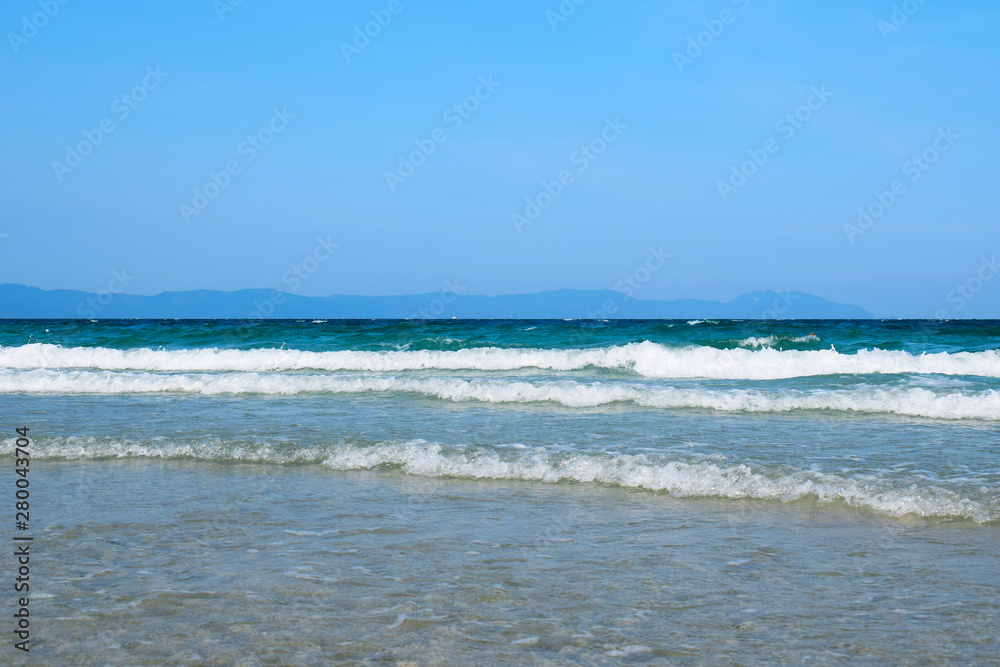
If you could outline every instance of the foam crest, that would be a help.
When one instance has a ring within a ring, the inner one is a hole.
[[[549,483],[567,482],[597,483],[662,492],[678,497],[704,497],[771,500],[786,502],[811,498],[821,503],[840,503],[889,515],[946,516],[968,518],[980,522],[996,521],[1000,516],[994,503],[989,506],[937,487],[898,489],[886,482],[862,481],[810,471],[795,471],[785,475],[766,474],[743,464],[726,467],[706,462],[694,463],[661,460],[647,455],[614,454],[557,456],[538,450],[508,459],[492,451],[446,452],[440,445],[417,441],[365,447],[348,446],[334,453],[322,465],[339,470],[395,467],[413,475],[535,481]]]
[[[617,403],[629,403],[642,407],[662,409],[703,409],[767,413],[806,410],[890,414],[941,419],[973,419],[1000,422],[1000,391],[961,392],[947,388],[933,390],[920,387],[855,387],[846,389],[780,390],[683,388],[655,386],[624,382],[579,382],[570,380],[539,382],[505,379],[422,378],[402,377],[339,377],[327,375],[235,373],[219,374],[172,374],[37,370],[33,371],[0,371],[0,393],[98,394],[133,394],[171,392],[207,395],[236,394],[291,395],[313,393],[353,394],[368,393],[411,393],[454,402],[475,401],[494,404],[553,403],[569,408],[591,408]]]
[[[46,343],[0,348],[0,367],[12,369],[85,369],[184,372],[219,372],[230,371],[261,372],[306,370],[392,372],[416,370],[457,370],[508,371],[522,369],[570,371],[592,368],[618,370],[652,378],[771,379],[843,374],[934,374],[1000,377],[1000,350],[915,355],[905,351],[863,350],[848,355],[833,350],[777,350],[763,345],[758,349],[698,347],[672,348],[648,341],[593,349],[554,349],[468,348],[452,351],[360,351],[348,350],[320,352],[279,349],[230,350],[215,349],[160,350],[63,347]]]
[[[749,348],[759,348],[772,347],[784,343],[812,343],[819,342],[819,338],[813,334],[795,337],[783,336],[772,334],[767,336],[759,337],[752,336],[738,341],[738,346]]]
[[[233,442],[217,438],[194,442],[177,442],[162,438],[145,441],[135,441],[124,439],[102,439],[72,436],[40,439],[33,440],[32,456],[38,459],[53,459],[72,460],[145,458],[178,459],[187,458],[212,461],[237,461],[251,463],[291,464],[296,463],[320,463],[329,456],[330,446],[318,447],[299,447],[289,443]],[[13,454],[16,440],[6,438],[0,445],[0,453]]]
[[[969,519],[982,523],[1000,520],[1000,501],[994,496],[971,498],[959,492],[911,480],[890,480],[869,476],[855,479],[817,471],[788,469],[787,465],[771,470],[745,464],[726,465],[710,461],[691,462],[672,460],[665,455],[551,452],[538,448],[444,446],[422,440],[358,444],[342,440],[303,448],[292,444],[236,443],[217,439],[200,442],[175,442],[164,439],[144,442],[123,440],[70,437],[35,440],[33,447],[35,459],[177,458],[278,464],[313,463],[335,470],[395,469],[410,475],[488,480],[518,480],[553,484],[566,482],[610,485],[663,493],[677,497],[769,500],[784,502],[809,500],[823,504],[838,503],[890,516],[950,517]],[[0,447],[2,454],[13,453],[14,439],[5,439]]]

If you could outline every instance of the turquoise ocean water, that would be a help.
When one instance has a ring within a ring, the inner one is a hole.
[[[0,321],[0,405],[5,418],[4,453],[13,452],[15,426],[30,426],[34,444],[32,483],[37,543],[36,654],[50,661],[136,664],[218,662],[309,664],[362,660],[391,664],[506,664],[950,662],[990,663],[998,654],[997,560],[1000,544],[1000,321],[282,321],[255,323],[207,321]]]

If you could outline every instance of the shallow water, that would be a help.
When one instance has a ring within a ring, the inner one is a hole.
[[[541,664],[851,662],[929,663],[994,661],[999,645],[996,561],[1000,547],[995,528],[957,520],[896,519],[807,504],[688,499],[589,485],[418,478],[393,472],[333,472],[316,467],[131,460],[42,463],[35,472],[46,515],[39,564],[37,655],[50,661],[90,663],[88,656],[131,664],[202,662],[253,664],[321,664],[348,660],[426,664]]]

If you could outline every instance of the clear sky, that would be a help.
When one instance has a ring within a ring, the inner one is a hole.
[[[427,293],[453,286],[468,294],[520,293],[559,288],[608,289],[647,263],[653,250],[671,255],[635,292],[637,297],[730,299],[754,289],[799,290],[862,306],[881,316],[1000,316],[1000,269],[990,261],[1000,250],[997,185],[1000,148],[1000,6],[993,0],[700,1],[508,0],[503,2],[183,0],[163,3],[7,0],[0,11],[4,42],[0,51],[0,198],[0,282],[95,291],[112,285],[140,295],[179,289],[273,287],[306,295]]]

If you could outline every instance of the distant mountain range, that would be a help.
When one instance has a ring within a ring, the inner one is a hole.
[[[687,299],[670,301],[638,300],[613,290],[577,290],[565,289],[527,294],[493,296],[461,295],[449,292],[392,296],[350,296],[308,297],[267,289],[249,289],[230,292],[207,290],[167,292],[152,296],[60,290],[47,290],[15,284],[1,284],[0,289],[0,319],[262,319],[266,318],[311,319],[621,319],[864,319],[874,317],[861,307],[831,302],[823,298],[799,292],[750,292],[728,302]]]

